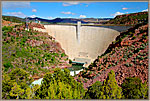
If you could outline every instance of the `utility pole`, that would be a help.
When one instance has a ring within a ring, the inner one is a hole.
[[[28,21],[27,16],[26,18],[26,26],[25,24],[27,31],[28,29],[28,23],[27,25]]]

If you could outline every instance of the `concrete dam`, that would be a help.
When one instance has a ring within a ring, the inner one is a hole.
[[[121,32],[126,30],[130,28],[132,26],[97,26],[99,27],[91,26],[82,26],[81,23],[78,23],[77,26],[69,25],[45,25],[43,26],[47,29],[44,31],[48,32],[48,34],[54,37],[61,45],[61,46],[65,51],[65,52],[73,62],[85,63],[84,64],[85,68],[86,67],[96,59],[96,58],[104,53],[108,47],[115,39],[120,33]]]

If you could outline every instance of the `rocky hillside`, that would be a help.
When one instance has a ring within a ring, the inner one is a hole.
[[[140,13],[135,13],[120,15],[116,16],[115,18],[107,22],[107,24],[121,24],[130,25],[134,25],[145,22],[148,22],[148,12],[138,12]]]
[[[14,16],[8,16],[2,15],[2,19],[6,21],[9,21],[18,23],[22,23],[26,21],[24,18],[22,18]]]
[[[12,21],[7,21],[2,19],[2,27],[5,26],[12,26],[19,25],[21,23],[10,22]]]
[[[44,27],[42,25],[30,23],[29,26],[29,31],[27,30],[25,30],[25,24],[23,24],[12,26],[4,26],[2,29],[2,34],[3,32],[2,39],[3,39],[2,44],[3,44],[2,49],[3,53],[2,54],[2,62],[3,64],[2,69],[3,73],[7,73],[11,72],[14,68],[21,68],[30,73],[30,76],[36,79],[42,77],[46,72],[50,71],[50,69],[58,67],[59,68],[65,68],[70,67],[68,57],[63,50],[58,42],[56,42],[54,38],[48,35],[48,33],[44,33],[32,30],[33,27],[37,27],[42,28]]]
[[[112,70],[115,71],[115,77],[117,81],[117,82],[120,86],[125,79],[125,78],[130,77],[137,77],[141,78],[142,82],[147,81],[148,83],[148,24],[139,24],[129,29],[128,31],[121,33],[120,34],[116,39],[116,41],[112,42],[112,43],[108,48],[106,52],[101,56],[98,57],[97,60],[86,69],[78,75],[79,76],[75,78],[79,81],[81,81],[84,83],[84,87],[86,88],[90,86],[92,84],[97,81],[101,81],[102,82],[107,78],[107,74]]]
[[[33,23],[29,23],[28,26],[30,29],[34,29],[32,28],[34,27],[42,29],[45,29],[44,25],[37,23],[31,22]]]

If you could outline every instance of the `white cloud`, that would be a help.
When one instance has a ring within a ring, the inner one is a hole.
[[[78,2],[65,2],[64,1],[63,6],[67,6],[78,5],[80,3]]]
[[[124,10],[130,9],[128,8],[121,8]]]
[[[87,16],[83,15],[78,16],[81,18],[87,18],[85,17]]]
[[[27,16],[23,13],[21,12],[6,12],[8,13],[4,13],[4,15],[15,16],[24,18],[25,17]]]
[[[148,9],[144,10],[141,11],[143,12],[148,11]]]
[[[36,9],[32,9],[32,12],[37,12],[37,10]]]
[[[46,17],[49,19],[55,19],[52,17]]]
[[[32,15],[29,17],[33,18],[38,17],[36,15]]]
[[[114,14],[111,15],[114,16],[115,18],[115,16],[124,14],[125,13],[117,12]]]
[[[73,18],[71,16],[67,16],[69,17],[65,17],[68,18]]]
[[[6,9],[10,9],[21,8],[29,8],[30,6],[30,2],[2,2],[2,7]]]
[[[60,12],[63,14],[70,14],[75,15],[75,13],[69,12]]]

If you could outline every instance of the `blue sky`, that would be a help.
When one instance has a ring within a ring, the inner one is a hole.
[[[130,13],[140,12],[144,11],[148,11],[148,2],[2,2],[2,15],[6,15],[22,17],[22,18],[27,17],[39,17],[49,19],[53,19],[58,17],[65,18],[92,18],[90,17],[97,18],[113,18],[117,15],[125,14]]]

